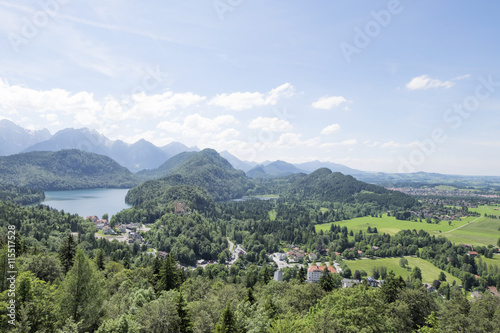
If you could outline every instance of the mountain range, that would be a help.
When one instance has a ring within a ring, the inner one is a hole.
[[[142,174],[147,178],[155,178],[167,175],[165,168],[156,170],[169,159],[181,153],[199,151],[198,147],[189,147],[179,142],[173,142],[161,147],[155,145],[143,139],[131,144],[126,143],[120,140],[113,141],[95,130],[84,128],[77,129],[69,128],[58,131],[53,135],[46,129],[38,131],[31,131],[23,128],[5,119],[0,121],[0,156],[12,155],[23,152],[42,151],[57,151],[65,149],[75,149],[107,156],[111,158],[134,173],[145,170]],[[242,161],[227,151],[223,151],[219,154],[228,161],[234,168],[249,172],[249,178],[265,178],[280,177],[295,173],[309,173],[321,167],[326,167],[336,172],[341,172],[345,174],[356,175],[364,172],[352,169],[342,165],[329,162],[314,161],[295,165],[281,161],[267,161],[261,164],[248,161]]]
[[[59,131],[53,135],[46,129],[39,131],[29,131],[5,119],[0,121],[0,156],[12,155],[23,152],[42,151],[57,151],[65,149],[75,149],[107,156],[134,172],[145,169],[155,169],[171,157],[186,151],[200,151],[195,147],[188,147],[176,141],[162,147],[158,147],[151,143],[143,139],[132,144],[128,144],[120,140],[113,141],[96,131],[85,128],[78,129],[70,128]]]
[[[86,128],[75,129],[69,128],[59,131],[53,135],[46,129],[35,131],[25,129],[8,120],[4,119],[0,121],[0,156],[7,156],[23,152],[46,151],[56,152],[65,149],[76,149],[109,157],[143,179],[151,179],[163,177],[172,173],[171,166],[190,155],[184,155],[184,153],[200,151],[197,147],[189,147],[179,142],[173,142],[161,147],[155,145],[143,139],[131,144],[126,143],[120,140],[113,141],[96,131]],[[327,168],[331,171],[353,176],[362,181],[390,187],[397,187],[412,184],[429,184],[442,183],[460,187],[477,185],[478,182],[485,185],[485,189],[491,188],[500,189],[500,177],[447,175],[421,172],[406,174],[397,174],[377,172],[367,172],[353,169],[343,165],[330,162],[312,161],[304,163],[294,164],[283,161],[266,161],[260,164],[253,162],[240,160],[228,151],[223,151],[219,154],[225,159],[236,169],[243,170],[248,177],[265,179],[303,173],[308,174],[320,168]]]

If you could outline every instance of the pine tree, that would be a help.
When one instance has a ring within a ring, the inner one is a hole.
[[[60,318],[63,320],[72,317],[76,323],[82,321],[82,331],[91,331],[95,329],[100,315],[104,298],[103,282],[99,272],[95,268],[90,260],[86,256],[82,250],[77,250],[73,267],[69,270],[63,283],[60,289],[60,301],[59,308]]]
[[[266,285],[267,285],[272,278],[270,269],[266,264],[261,270],[259,276],[260,274],[260,279],[263,284]]]
[[[182,293],[179,293],[179,296],[177,302],[177,312],[180,319],[179,329],[181,333],[188,333],[193,332],[190,314],[186,308],[187,305],[183,297]]]
[[[230,303],[228,302],[225,309],[223,311],[218,323],[217,324],[213,332],[216,333],[234,333],[238,332],[236,322],[235,316],[232,310],[231,311]]]
[[[125,269],[130,269],[131,263],[130,265],[130,260],[128,255],[126,255],[124,259],[124,261],[123,265]]]
[[[319,280],[319,284],[322,289],[328,292],[333,290],[335,288],[334,286],[334,282],[330,272],[327,267],[326,266]]]
[[[397,279],[392,269],[388,274],[381,287],[381,295],[384,302],[388,304],[389,303],[395,302],[399,294],[405,287],[405,283],[402,277],[399,275]]]
[[[105,256],[103,249],[99,249],[98,251],[95,259],[97,267],[100,270],[104,270],[104,266]]]
[[[244,300],[244,301],[248,301],[252,306],[254,304],[256,300],[253,294],[253,289],[251,288],[247,288],[247,294]]]
[[[306,271],[304,267],[302,266],[301,266],[298,273],[297,278],[299,282],[300,283],[304,283],[306,281],[307,277]]]
[[[72,235],[70,234],[69,234],[65,242],[61,247],[59,253],[59,258],[63,267],[63,270],[65,274],[69,271],[73,264],[73,262],[75,255],[76,247],[76,243]]]
[[[178,288],[180,285],[180,271],[176,266],[176,262],[171,252],[167,257],[162,266],[159,277],[158,288],[157,288],[159,292],[164,290],[167,291]]]

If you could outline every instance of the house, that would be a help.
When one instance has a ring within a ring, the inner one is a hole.
[[[500,293],[498,292],[497,288],[493,286],[490,286],[487,288],[494,296],[499,297],[500,297]]]
[[[478,299],[482,298],[482,294],[481,293],[477,291],[473,291],[471,294],[472,299],[473,298],[477,298]]]
[[[382,285],[384,281],[385,280],[377,280],[372,277],[367,277],[366,282],[367,280],[367,284],[373,287],[378,287]]]
[[[282,281],[283,279],[283,272],[280,270],[278,270],[274,272],[274,280],[277,281]]]
[[[167,252],[161,251],[157,251],[157,256],[162,257],[160,258],[166,259],[166,258],[168,254]]]
[[[116,233],[113,229],[106,225],[106,227],[105,225],[102,229],[102,233],[105,234],[116,234]]]
[[[433,285],[428,283],[424,283],[423,286],[428,290],[426,291],[433,292],[435,291],[435,289]]]
[[[98,231],[99,230],[100,230],[104,228],[105,224],[103,223],[96,223],[95,225]]]
[[[318,282],[321,277],[322,276],[325,269],[327,269],[331,273],[337,273],[337,272],[334,267],[328,266],[319,266],[315,265],[317,266],[312,266],[308,268],[308,280],[312,282]]]
[[[120,231],[122,233],[126,233],[127,229],[126,229],[125,225],[121,225],[117,227],[118,231]]]
[[[475,251],[468,251],[467,253],[469,256],[476,257],[478,256],[478,253]]]
[[[363,283],[361,282],[363,281],[352,279],[344,279],[346,278],[342,279],[342,287],[345,288],[349,288],[354,286],[355,285]]]

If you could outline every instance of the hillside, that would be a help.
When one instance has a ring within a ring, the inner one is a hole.
[[[333,173],[332,171],[326,168],[321,168],[310,174],[300,177],[295,181],[291,185],[283,196],[293,199],[300,200],[311,200],[335,202],[356,202],[360,203],[371,202],[375,202],[382,206],[389,207],[399,207],[408,208],[418,203],[417,201],[409,196],[397,191],[391,191],[379,186],[362,182],[357,180],[353,177],[344,175],[338,172]]]
[[[247,172],[247,176],[253,178],[267,178],[282,177],[298,173],[302,173],[307,172],[298,168],[294,165],[283,161],[278,160],[278,161],[273,162],[266,165],[259,165],[255,167]]]
[[[25,187],[19,187],[12,185],[0,184],[0,201],[8,201],[19,204],[24,205],[32,204],[40,202],[45,198],[44,192],[40,190],[32,190]]]
[[[173,173],[177,170],[189,159],[195,156],[198,152],[182,152],[170,158],[164,163],[155,169],[145,170],[140,171],[135,175],[141,178],[148,179],[156,179],[160,178],[165,177]]]
[[[148,197],[159,197],[168,186],[183,185],[187,185],[204,188],[216,201],[226,200],[243,196],[251,185],[243,171],[234,169],[226,159],[222,158],[214,149],[205,149],[199,152],[192,152],[180,154],[172,158],[159,168],[168,176],[155,180],[148,181],[135,188],[131,189],[127,195],[127,202],[132,204],[139,202]]]
[[[0,157],[0,182],[17,186],[23,186],[35,190],[62,190],[92,188],[127,188],[138,184],[136,177],[109,157],[76,150],[63,150],[56,152],[33,152],[14,155],[4,157]]]

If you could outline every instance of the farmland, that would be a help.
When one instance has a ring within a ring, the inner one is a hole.
[[[404,268],[399,265],[400,257],[392,258],[368,259],[348,260],[344,260],[344,263],[350,268],[353,273],[357,270],[363,270],[370,276],[374,267],[386,267],[388,272],[392,270],[396,276],[401,275],[405,280],[411,273],[411,269],[417,266],[422,270],[422,278],[424,283],[431,283],[438,278],[439,275],[442,270],[436,267],[432,263],[420,258],[407,256],[408,264],[407,268]],[[448,281],[459,280],[459,279],[444,271]]]
[[[368,227],[372,228],[376,227],[379,233],[386,233],[393,235],[402,230],[423,230],[428,232],[432,235],[443,236],[455,243],[462,243],[476,245],[486,246],[490,244],[495,245],[500,237],[500,219],[496,219],[480,217],[466,217],[459,221],[452,221],[450,226],[447,221],[442,221],[438,224],[422,222],[414,222],[399,220],[392,216],[388,216],[384,214],[381,218],[369,216],[331,223],[315,225],[317,233],[321,230],[326,231],[330,229],[331,224],[335,224],[342,227],[345,226],[356,233],[360,230],[366,231]],[[486,206],[477,208],[478,212],[484,212],[489,215],[496,214],[500,215],[499,211],[493,210],[497,207]]]
[[[500,237],[500,231],[498,230],[500,226],[500,219],[482,218],[480,220],[469,224],[459,229],[457,229],[447,233],[443,233],[443,236],[447,237],[451,241],[455,243],[461,243],[486,246],[490,244],[497,245],[497,242]]]
[[[415,229],[418,230],[422,229],[432,234],[437,234],[455,229],[462,226],[475,219],[474,217],[468,217],[460,221],[453,221],[449,226],[447,221],[443,221],[438,224],[432,224],[424,222],[413,222],[401,220],[398,220],[394,217],[384,214],[381,218],[369,216],[331,223],[316,225],[316,232],[321,230],[326,231],[330,229],[330,225],[334,224],[342,226],[346,226],[349,230],[356,232],[360,230],[366,231],[369,225],[372,228],[376,227],[379,233],[386,233],[393,235],[402,230],[411,230]]]

